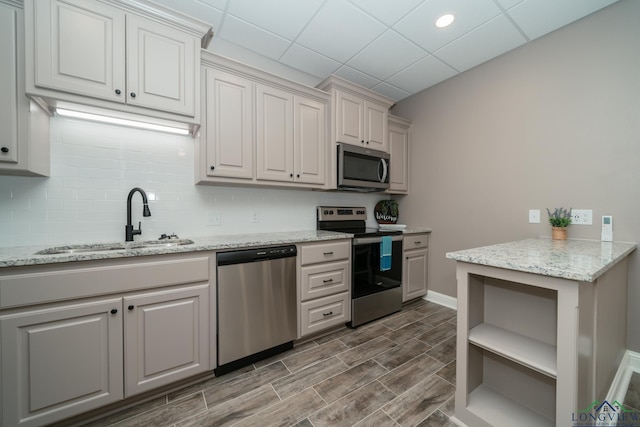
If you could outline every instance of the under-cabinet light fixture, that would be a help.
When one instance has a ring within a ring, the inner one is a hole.
[[[148,123],[132,120],[111,117],[75,111],[61,108],[56,109],[57,114],[61,116],[99,122],[131,127],[170,133],[182,135],[189,135],[189,130],[176,127],[167,126]]]
[[[444,28],[452,24],[456,17],[452,14],[445,14],[441,16],[435,21],[435,23],[436,27],[440,28]]]

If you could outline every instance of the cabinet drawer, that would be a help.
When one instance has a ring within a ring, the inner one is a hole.
[[[310,266],[301,267],[301,290],[300,297],[302,301],[348,291],[350,284],[350,264],[348,260],[331,263],[326,263]]]
[[[300,246],[300,258],[302,266],[316,263],[340,260],[349,258],[351,249],[351,243],[349,240],[338,241],[309,245]]]
[[[345,292],[338,294],[329,296],[306,302],[301,303],[300,321],[300,337],[321,331],[330,327],[346,323],[350,320],[350,301],[349,292]]]
[[[428,244],[429,236],[428,234],[418,234],[416,235],[410,235],[404,236],[403,241],[403,249],[408,250],[422,248],[428,248]]]

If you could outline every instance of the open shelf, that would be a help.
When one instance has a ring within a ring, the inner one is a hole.
[[[493,426],[508,426],[529,427],[554,426],[555,422],[507,397],[493,390],[485,385],[481,385],[474,390],[469,396],[467,410]]]
[[[485,323],[481,323],[469,331],[468,339],[470,343],[508,359],[555,379],[557,375],[557,357],[556,346],[551,345],[508,330]]]

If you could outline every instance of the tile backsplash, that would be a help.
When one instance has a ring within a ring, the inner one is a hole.
[[[388,197],[381,195],[301,190],[194,185],[194,142],[192,138],[57,117],[51,119],[51,176],[47,178],[0,176],[0,247],[11,246],[76,243],[124,240],[124,227],[126,223],[126,198],[132,187],[141,187],[147,193],[152,217],[142,218],[142,198],[136,193],[133,198],[132,217],[135,225],[142,220],[142,236],[136,236],[136,240],[156,239],[162,234],[176,233],[181,237],[315,229],[315,207],[319,205],[351,205],[366,206],[370,213],[377,201]],[[221,225],[208,225],[211,214],[220,216]],[[256,213],[260,222],[254,222]],[[375,223],[371,214],[369,222]]]

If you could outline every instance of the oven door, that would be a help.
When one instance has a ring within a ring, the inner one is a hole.
[[[402,279],[402,245],[403,235],[394,235],[392,238],[392,249],[391,268],[385,271],[381,271],[380,264],[380,256],[381,236],[357,238],[353,239],[352,256],[352,298],[354,299],[400,287]]]

